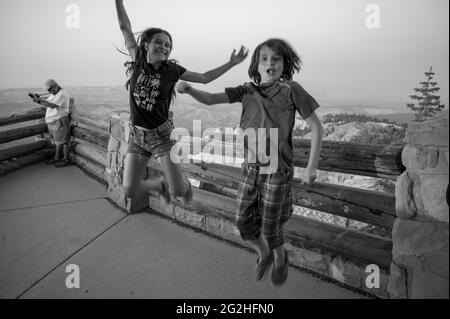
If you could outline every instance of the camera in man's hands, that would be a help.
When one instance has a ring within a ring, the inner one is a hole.
[[[28,96],[33,99],[41,97],[37,94],[33,93],[28,93]]]

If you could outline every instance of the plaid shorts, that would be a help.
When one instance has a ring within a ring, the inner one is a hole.
[[[69,144],[70,140],[70,120],[68,115],[67,115],[51,123],[47,123],[48,131],[51,139],[54,141],[55,145]]]
[[[170,154],[172,146],[177,142],[169,138],[174,127],[172,120],[169,120],[158,127],[154,129],[144,130],[135,126],[130,126],[130,132],[127,153],[139,154],[150,158],[152,155],[156,158],[161,156]]]
[[[292,190],[293,168],[279,169],[274,174],[259,174],[259,167],[243,165],[241,179],[239,183],[237,199],[236,225],[243,240],[255,240],[260,236],[261,232],[268,243],[270,249],[274,249],[284,243],[284,239],[282,227],[291,216],[293,211],[292,204]]]

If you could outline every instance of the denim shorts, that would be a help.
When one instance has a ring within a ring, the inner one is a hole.
[[[174,128],[173,122],[170,119],[155,129],[143,129],[135,126],[131,126],[130,131],[127,153],[138,154],[149,158],[152,156],[156,158],[165,155],[169,155],[172,147],[176,144],[176,141],[170,139],[171,132]]]

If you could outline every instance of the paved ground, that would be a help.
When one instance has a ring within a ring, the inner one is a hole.
[[[256,255],[246,250],[178,225],[164,218],[147,213],[127,215],[107,202],[105,186],[88,177],[76,167],[56,168],[38,164],[0,178],[0,298],[218,298],[223,299],[236,298],[265,299],[288,298],[363,298],[363,296],[332,283],[323,281],[309,274],[290,267],[288,282],[281,288],[273,289],[267,281],[256,283],[253,279],[253,269]],[[66,280],[70,273],[66,271],[66,266],[75,264],[80,269],[80,288],[70,289],[66,288]]]

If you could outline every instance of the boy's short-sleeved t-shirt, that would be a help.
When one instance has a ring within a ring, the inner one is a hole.
[[[61,88],[55,95],[50,95],[47,99],[48,102],[58,105],[60,107],[54,108],[48,107],[46,111],[45,122],[48,124],[52,123],[64,117],[65,116],[69,115],[69,109],[70,97],[69,93],[65,90]]]
[[[176,83],[186,70],[185,68],[171,61],[164,61],[158,70],[155,70],[151,64],[144,62],[142,67],[134,72],[130,80],[130,119],[132,124],[149,129],[153,129],[161,125],[169,119],[169,109],[172,98],[172,91]]]
[[[295,119],[295,111],[299,112],[303,119],[307,119],[319,106],[315,99],[303,89],[301,85],[294,81],[279,81],[269,85],[257,85],[253,83],[246,83],[240,86],[231,88],[225,88],[230,103],[242,102],[242,113],[240,123],[240,128],[245,132],[248,128],[252,129],[256,132],[260,129],[264,129],[266,133],[265,147],[266,155],[269,156],[270,152],[270,143],[275,142],[270,140],[270,128],[276,128],[278,132],[278,168],[291,168],[293,164],[292,132],[294,127]],[[259,155],[255,158],[249,159],[250,154],[261,154],[264,149],[261,138],[257,138],[257,143],[250,143],[246,140],[244,144],[245,156],[245,162],[249,165],[268,166],[267,160],[261,161]],[[262,150],[258,149],[260,143]]]

